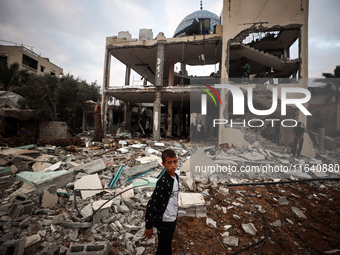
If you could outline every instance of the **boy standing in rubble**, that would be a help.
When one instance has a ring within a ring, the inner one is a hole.
[[[158,245],[156,255],[172,255],[172,250],[171,245],[175,229],[178,209],[178,196],[179,178],[175,171],[176,171],[178,162],[176,154],[173,150],[167,149],[162,152],[162,165],[165,167],[166,171],[157,182],[153,193],[147,205],[146,213],[145,217],[146,225],[144,236],[151,239],[153,232],[153,226],[157,228],[158,240]]]

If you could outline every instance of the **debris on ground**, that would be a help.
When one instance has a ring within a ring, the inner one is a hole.
[[[171,148],[177,153],[179,161],[177,171],[180,177],[178,233],[174,235],[173,254],[230,254],[244,249],[250,254],[297,254],[336,253],[340,245],[338,234],[340,229],[339,170],[340,155],[337,151],[316,153],[316,158],[293,159],[286,148],[275,144],[247,130],[244,137],[248,146],[235,146],[231,144],[214,145],[208,142],[191,144],[185,140],[163,140],[159,142],[128,136],[107,137],[100,142],[89,141],[85,136],[72,144],[34,143],[21,147],[0,147],[0,188],[1,193],[0,216],[0,254],[85,254],[89,251],[94,251],[98,254],[155,254],[157,235],[150,239],[144,239],[144,217],[146,206],[157,181],[164,171],[160,156],[164,148]],[[215,166],[214,171],[197,175],[191,168],[190,161],[203,168]],[[238,170],[217,173],[218,167]],[[294,170],[282,171],[294,165]],[[250,171],[238,171],[242,168]]]

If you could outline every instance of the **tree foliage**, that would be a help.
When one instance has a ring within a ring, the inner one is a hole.
[[[28,108],[36,110],[40,119],[47,120],[51,120],[66,121],[70,127],[76,129],[81,127],[83,115],[83,106],[85,101],[91,100],[95,102],[99,102],[101,98],[99,86],[95,82],[90,84],[83,80],[76,78],[69,74],[60,78],[46,74],[42,76],[39,76],[35,74],[30,74],[28,79],[16,92],[25,98],[25,102],[22,102],[22,107]]]
[[[74,127],[78,127],[82,125],[82,119],[83,105],[85,101],[91,100],[97,103],[100,99],[99,86],[95,83],[87,84],[85,80],[81,80],[78,78],[75,79],[72,75],[68,74],[60,79],[57,95],[58,94],[56,105],[59,110],[61,120],[66,121],[70,125]]]
[[[57,91],[59,80],[58,78],[47,74],[43,76],[39,76],[35,74],[30,74],[29,78],[25,85],[20,88],[17,92],[26,99],[22,104],[31,109],[36,111],[39,119],[50,120],[57,120],[57,110],[55,102],[55,98],[57,97]]]
[[[323,87],[324,91],[326,91],[329,95],[329,102],[333,97],[335,98],[335,102],[340,102],[340,65],[339,65],[334,69],[334,73],[322,73],[323,79],[316,79],[316,81],[325,83],[325,85]]]
[[[13,91],[18,87],[22,85],[22,80],[26,81],[28,74],[27,70],[19,70],[19,65],[18,63],[14,63],[9,66],[8,67],[7,61],[1,60],[0,63],[0,89],[2,90],[9,91]]]

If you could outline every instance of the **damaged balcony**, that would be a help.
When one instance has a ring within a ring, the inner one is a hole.
[[[242,67],[247,60],[251,67],[251,73],[253,74],[253,78],[287,78],[292,76],[295,77],[300,70],[300,57],[293,59],[290,58],[292,45],[299,42],[300,32],[300,25],[290,25],[283,28],[279,27],[269,28],[271,29],[265,28],[261,25],[257,28],[253,27],[242,32],[233,39],[230,44],[230,62],[229,77],[234,78],[241,77],[244,71]]]

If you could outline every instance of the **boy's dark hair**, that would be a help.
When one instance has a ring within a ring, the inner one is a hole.
[[[171,158],[176,157],[176,153],[171,149],[167,149],[162,152],[162,156],[161,157],[163,162],[165,162],[166,158],[169,157]]]

